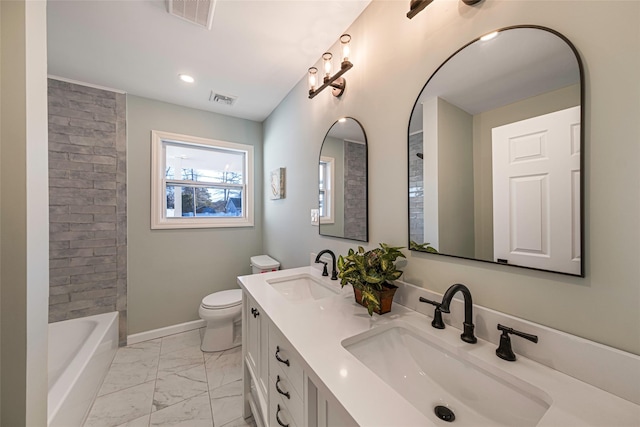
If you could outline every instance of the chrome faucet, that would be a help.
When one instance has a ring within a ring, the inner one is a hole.
[[[430,303],[436,307],[432,324],[433,328],[444,329],[444,324],[442,321],[441,313],[450,313],[450,304],[453,297],[458,291],[462,292],[464,298],[465,312],[465,316],[463,324],[463,333],[460,335],[462,340],[469,343],[476,343],[477,339],[474,334],[474,329],[472,309],[473,304],[471,294],[468,288],[462,284],[455,284],[448,288],[444,295],[441,303],[434,302],[421,297],[418,299],[422,302]]]
[[[324,264],[322,276],[328,276],[327,267],[327,263],[320,259],[322,255],[327,254],[331,255],[332,261],[332,267],[331,280],[338,280],[338,272],[336,268],[336,257],[334,253],[330,250],[326,249],[318,253],[315,260],[315,263],[320,263]]]

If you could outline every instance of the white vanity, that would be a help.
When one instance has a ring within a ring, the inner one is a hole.
[[[474,315],[478,344],[468,344],[460,340],[462,301],[454,300],[451,314],[445,317],[446,329],[440,330],[431,327],[433,308],[417,302],[420,296],[436,299],[441,297],[424,289],[401,283],[391,313],[369,317],[365,308],[355,304],[351,287],[340,288],[339,282],[330,280],[312,266],[239,277],[238,282],[243,290],[243,349],[245,418],[253,413],[258,426],[322,427],[327,426],[515,426],[640,426],[640,357],[613,349],[477,306]],[[503,361],[494,355],[498,340],[497,321],[540,336],[540,342],[535,344],[513,338],[513,348],[519,358],[514,362]],[[437,405],[455,412],[455,421],[450,423],[438,418],[433,410]]]

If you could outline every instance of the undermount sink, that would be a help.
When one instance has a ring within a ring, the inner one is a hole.
[[[453,348],[449,351],[429,338],[418,329],[405,322],[391,322],[390,324],[375,328],[344,340],[341,345],[427,417],[439,425],[446,425],[444,419],[454,413],[454,426],[535,426],[550,407],[550,396],[535,387],[501,372],[489,372],[471,361],[465,352]]]
[[[317,300],[338,294],[340,289],[334,289],[325,284],[319,279],[308,274],[300,274],[296,275],[266,280],[266,282],[274,288],[288,300],[298,302],[308,300]]]

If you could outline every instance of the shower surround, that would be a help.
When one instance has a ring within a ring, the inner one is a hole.
[[[126,204],[126,98],[123,94],[53,79],[48,79],[50,247],[50,281],[49,322],[53,322],[115,311],[119,311],[119,340],[121,345],[126,344],[127,260],[126,248],[127,227]]]

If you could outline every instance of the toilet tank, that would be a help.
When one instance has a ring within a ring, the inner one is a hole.
[[[267,255],[258,255],[250,257],[251,261],[252,271],[253,274],[264,273],[278,270],[280,266],[280,263]]]

